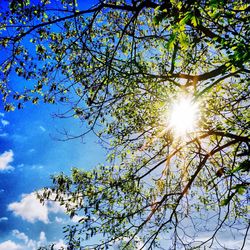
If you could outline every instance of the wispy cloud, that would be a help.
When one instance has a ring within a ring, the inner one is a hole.
[[[10,124],[10,122],[4,119],[1,119],[1,122],[4,127]]]
[[[0,136],[1,137],[7,137],[8,135],[8,133],[4,132],[5,133],[1,133]]]
[[[16,229],[12,231],[13,236],[17,237],[16,238],[21,240],[25,242],[23,243],[26,243],[27,244],[29,240],[28,236],[24,233],[19,231],[19,230]]]
[[[6,217],[0,217],[0,222],[7,221],[8,221],[8,218]]]
[[[64,221],[64,219],[60,217],[55,216],[57,217],[55,217],[55,222],[59,223],[63,223]]]
[[[14,160],[14,154],[12,150],[8,150],[10,151],[5,151],[4,153],[0,155],[0,171],[11,170],[15,169],[9,164]]]
[[[43,126],[39,126],[39,129],[43,132],[47,131],[46,130]]]
[[[229,249],[234,250],[243,249],[243,248],[241,248],[243,244],[243,239],[245,235],[246,231],[244,230],[232,230],[231,232],[227,231],[222,231],[217,234],[216,239],[216,240],[213,245],[214,248],[212,249]],[[193,245],[194,249],[199,243],[206,241],[211,238],[211,236],[209,232],[203,232],[196,240],[196,245]],[[247,236],[245,244],[244,249],[249,249],[250,249],[250,237],[248,236]],[[209,244],[210,243],[206,244],[209,245]]]
[[[44,169],[44,166],[42,165],[32,165],[31,168],[32,169],[36,170],[39,169]]]
[[[32,148],[28,150],[28,153],[32,153],[36,151],[34,150],[36,149]]]

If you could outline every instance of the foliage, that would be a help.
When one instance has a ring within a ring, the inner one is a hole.
[[[6,111],[22,108],[25,102],[67,103],[69,110],[60,116],[78,118],[90,127],[80,135],[65,134],[67,139],[84,136],[89,130],[95,133],[104,141],[110,143],[109,166],[99,166],[90,172],[73,168],[71,177],[60,174],[53,177],[53,187],[45,189],[43,195],[38,198],[43,201],[52,197],[66,207],[70,216],[77,214],[83,216],[78,224],[64,228],[69,248],[104,249],[121,241],[120,249],[143,248],[151,249],[163,246],[173,249],[224,246],[219,237],[223,231],[229,229],[236,234],[240,229],[243,250],[249,229],[248,204],[250,135],[249,90],[249,4],[244,1],[209,0],[181,1],[176,0],[100,1],[90,8],[73,0],[50,1],[42,0],[34,5],[31,1],[11,0],[8,11],[2,10],[0,22],[1,32],[0,43],[4,56],[1,60],[0,86]],[[199,104],[201,110],[197,129],[183,137],[176,136],[173,130],[167,126],[167,119],[172,103],[180,94],[190,96]],[[91,238],[96,239],[94,244],[87,246]],[[21,83],[13,83],[16,76]],[[209,235],[205,240],[202,233]]]

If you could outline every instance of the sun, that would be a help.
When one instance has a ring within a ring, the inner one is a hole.
[[[173,103],[173,104],[170,110],[169,122],[169,126],[177,136],[183,136],[196,130],[199,112],[199,106],[197,102],[194,102],[190,96],[183,96],[179,98]]]

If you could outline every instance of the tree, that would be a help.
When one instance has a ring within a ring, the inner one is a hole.
[[[5,56],[1,61],[1,90],[6,111],[24,107],[25,102],[39,103],[39,101],[68,104],[68,110],[58,116],[78,118],[90,128],[79,135],[65,134],[65,139],[79,138],[92,131],[110,145],[109,166],[98,166],[91,171],[73,169],[72,176],[54,175],[52,187],[44,189],[43,195],[38,195],[41,201],[52,199],[60,202],[71,216],[78,214],[83,216],[78,224],[65,228],[69,249],[86,248],[90,239],[100,239],[88,248],[104,249],[120,241],[120,249],[153,248],[171,249],[213,247],[223,248],[225,244],[220,237],[225,229],[242,238],[239,248],[244,249],[250,225],[248,217],[250,156],[249,67],[249,15],[250,5],[245,1],[208,0],[201,1],[155,0],[125,1],[100,0],[90,8],[73,0],[50,1],[42,0],[35,4],[29,1],[11,0],[8,9],[3,9],[0,22],[1,32],[0,44]],[[180,136],[171,124],[171,112],[174,100],[186,99],[193,105],[199,106],[196,116],[195,126]],[[16,73],[25,85],[18,86],[10,81]]]

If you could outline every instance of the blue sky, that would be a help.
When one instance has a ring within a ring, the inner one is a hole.
[[[71,167],[78,167],[86,169],[90,169],[100,163],[105,161],[105,151],[98,142],[98,138],[92,134],[87,135],[82,143],[80,140],[73,140],[64,142],[54,139],[54,137],[61,137],[57,130],[65,129],[77,132],[81,126],[77,119],[65,119],[53,118],[52,114],[56,112],[59,108],[57,105],[41,104],[36,106],[32,105],[28,105],[23,109],[8,113],[4,113],[2,105],[0,108],[0,250],[6,249],[33,249],[42,244],[52,242],[57,242],[63,238],[62,231],[63,226],[67,225],[71,221],[63,215],[63,211],[55,205],[49,204],[43,207],[36,201],[34,191],[50,185],[50,175],[61,172],[70,173]]]
[[[83,132],[84,128],[77,119],[65,119],[53,118],[52,114],[56,114],[61,107],[57,105],[43,104],[36,105],[26,104],[24,109],[8,113],[4,112],[3,104],[0,100],[0,250],[32,250],[36,249],[40,246],[54,242],[58,248],[63,245],[63,226],[72,222],[69,218],[64,215],[64,210],[55,204],[46,204],[43,207],[35,198],[35,192],[46,186],[50,186],[51,182],[50,175],[62,172],[69,174],[72,167],[78,167],[87,170],[92,168],[98,164],[105,162],[106,152],[100,145],[96,136],[92,134],[85,136],[83,143],[79,140],[74,140],[63,142],[53,138],[62,138],[58,131],[65,129],[74,133]],[[81,8],[85,8],[92,5],[97,1],[81,1]],[[17,84],[21,80],[12,75],[11,82]],[[1,1],[0,8],[6,8],[8,1]],[[5,51],[0,51],[0,57],[3,61]],[[77,220],[77,216],[73,220]]]
[[[64,215],[64,209],[56,204],[48,203],[42,206],[36,198],[35,192],[51,184],[50,175],[62,172],[69,174],[72,167],[82,168],[86,170],[91,169],[100,163],[105,163],[106,151],[101,146],[96,136],[92,134],[85,135],[83,143],[78,139],[62,142],[54,138],[62,138],[58,131],[65,129],[76,134],[84,131],[84,126],[76,119],[65,119],[53,118],[52,114],[57,113],[62,107],[58,105],[41,104],[37,105],[26,104],[24,109],[14,111],[8,113],[4,112],[3,105],[0,100],[0,250],[34,250],[41,246],[55,243],[58,248],[64,245],[62,232],[64,226],[77,220],[79,218],[75,217],[71,220]],[[223,237],[232,247],[236,247],[242,242],[237,242],[231,235],[224,233]],[[90,1],[78,1],[81,3],[80,10],[97,2],[89,0]],[[12,79],[14,83],[18,83],[19,79]],[[0,62],[1,60],[1,50],[0,52]],[[208,237],[204,234],[204,238]]]

